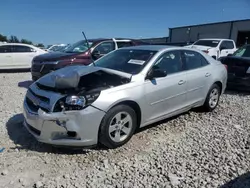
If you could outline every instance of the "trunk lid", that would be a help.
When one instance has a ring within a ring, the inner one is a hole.
[[[250,77],[250,58],[236,57],[232,56],[228,56],[220,59],[221,63],[226,65],[227,66],[228,74],[235,77]]]

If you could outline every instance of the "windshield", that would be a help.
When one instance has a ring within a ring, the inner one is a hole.
[[[65,46],[54,46],[50,48],[49,49],[49,50],[54,51],[59,51],[65,48]]]
[[[236,51],[234,52],[233,56],[240,57],[250,57],[250,46],[248,45],[249,46],[244,46],[240,48]]]
[[[86,41],[84,40],[82,41],[80,41],[73,44],[66,48],[64,52],[69,53],[79,53],[84,52],[88,50],[88,45]],[[93,42],[88,42],[90,47],[91,47],[92,43]]]
[[[205,46],[214,47],[218,46],[218,45],[220,41],[218,40],[199,40],[192,45],[198,45]]]
[[[144,67],[157,51],[145,50],[124,49],[123,49],[121,49],[112,52],[101,58],[95,62],[95,65],[99,67],[107,68],[132,74],[138,74]]]

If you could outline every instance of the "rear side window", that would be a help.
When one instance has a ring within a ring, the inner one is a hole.
[[[11,46],[9,45],[2,45],[4,46],[0,46],[0,53],[8,53],[12,52]]]
[[[118,49],[119,48],[126,47],[133,46],[133,43],[131,42],[117,42]]]
[[[13,48],[13,52],[23,53],[27,52],[31,52],[35,51],[35,50],[27,46],[18,45],[14,45]]]
[[[190,51],[186,50],[187,51],[183,51],[183,57],[185,64],[185,70],[190,70],[198,68],[203,67],[209,64],[207,60],[200,54],[199,53],[194,51]]]
[[[242,57],[250,57],[250,46],[244,46],[240,48],[233,54],[233,56]]]

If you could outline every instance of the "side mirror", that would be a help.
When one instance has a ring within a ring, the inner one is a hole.
[[[146,78],[150,80],[155,79],[153,78],[166,77],[167,75],[167,73],[166,72],[159,69],[153,68],[148,72],[148,74]]]

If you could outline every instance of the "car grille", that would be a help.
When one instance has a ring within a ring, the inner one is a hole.
[[[33,64],[32,67],[32,71],[35,72],[40,72],[45,74],[50,72],[54,70],[55,70],[55,65],[53,64],[45,64],[39,63],[41,64]]]
[[[47,112],[50,112],[49,103],[50,103],[50,99],[46,97],[35,94],[31,89],[28,89],[28,91],[26,95],[26,102],[29,108],[32,112],[37,113],[40,107],[43,111]]]

